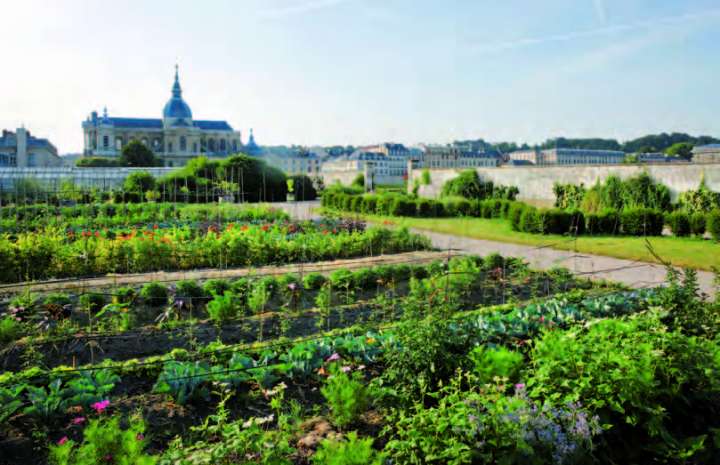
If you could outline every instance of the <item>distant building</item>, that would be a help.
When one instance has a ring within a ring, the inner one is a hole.
[[[122,148],[132,140],[140,141],[147,146],[164,162],[165,166],[181,166],[191,159],[198,156],[221,157],[240,152],[243,148],[240,132],[233,129],[226,121],[198,120],[194,119],[190,107],[183,99],[179,79],[177,67],[170,100],[164,106],[162,119],[109,117],[106,110],[101,117],[94,111],[82,124],[84,135],[84,156],[116,157],[120,156]],[[249,150],[257,150],[252,137],[248,144]]]
[[[697,146],[693,148],[693,162],[700,163],[716,163],[720,162],[720,144],[708,144],[710,145]]]
[[[668,156],[660,151],[655,153],[640,153],[636,154],[638,163],[687,163],[688,161],[680,157]]]
[[[373,178],[372,185],[381,184],[402,184],[407,176],[408,161],[410,156],[410,151],[401,144],[382,144],[375,146],[368,146],[357,150],[351,154],[328,159],[321,164],[320,175],[347,173],[372,173]]]
[[[415,168],[446,169],[462,169],[482,167],[497,167],[500,163],[500,158],[498,154],[494,152],[474,151],[463,150],[461,147],[445,145],[428,145],[423,147],[423,151],[420,160],[416,160],[414,164]]]
[[[321,162],[319,157],[315,152],[302,150],[298,150],[287,153],[279,153],[267,152],[263,154],[269,164],[282,170],[289,175],[296,175],[303,174],[311,177],[315,177],[319,175]]]
[[[620,151],[580,149],[562,148],[556,148],[543,150],[537,149],[523,150],[512,152],[508,154],[509,161],[518,163],[511,163],[514,165],[527,164],[539,166],[556,165],[579,165],[602,164],[618,164],[624,162],[626,154]]]
[[[0,167],[53,167],[62,165],[62,161],[54,145],[45,139],[32,136],[28,130],[24,128],[18,128],[15,132],[3,130],[0,140]]]

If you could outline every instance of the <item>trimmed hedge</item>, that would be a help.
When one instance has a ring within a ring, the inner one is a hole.
[[[680,237],[689,235],[691,231],[691,228],[689,216],[686,212],[681,211],[677,211],[667,215],[665,219],[666,223],[669,225],[671,230],[674,235]]]
[[[700,212],[695,213],[691,213],[689,217],[690,221],[690,230],[692,234],[699,236],[703,236],[706,231],[706,215]]]
[[[664,216],[661,211],[647,208],[634,208],[625,210],[620,214],[622,233],[626,235],[639,236],[658,236],[662,234],[664,222]]]
[[[711,235],[714,240],[720,241],[720,208],[712,211],[707,215],[706,222],[706,226],[707,230]]]

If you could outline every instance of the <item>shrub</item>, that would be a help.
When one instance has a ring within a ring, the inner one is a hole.
[[[691,227],[689,217],[687,213],[682,211],[678,211],[671,213],[666,216],[666,221],[674,235],[680,237],[689,235],[691,231]]]
[[[543,216],[539,210],[534,207],[528,206],[522,210],[519,220],[519,230],[523,232],[541,234],[543,233]]]
[[[324,439],[321,443],[312,459],[314,464],[319,465],[382,465],[384,462],[384,457],[376,452],[372,447],[373,438],[358,439],[356,432],[351,432],[346,435],[346,440],[336,439],[334,440]]]
[[[521,217],[527,206],[526,204],[519,202],[513,202],[509,207],[507,215],[511,225],[511,228],[515,231],[522,231],[520,224]]]
[[[552,234],[565,234],[570,231],[572,218],[571,214],[561,209],[549,209],[541,211],[543,218],[542,232]]]
[[[720,208],[712,211],[707,215],[706,222],[707,231],[711,234],[712,238],[717,241],[720,241]]]
[[[230,319],[237,315],[238,308],[235,302],[235,297],[232,292],[225,292],[223,295],[215,294],[212,300],[207,305],[207,310],[208,314],[213,321],[217,323],[221,323]]]
[[[367,195],[362,198],[362,202],[361,209],[362,213],[367,214],[375,214],[376,212],[378,197],[373,195]]]
[[[493,347],[479,346],[469,353],[469,358],[472,364],[472,371],[478,378],[479,382],[484,383],[492,383],[495,377],[508,378],[511,382],[515,381],[524,361],[522,353],[512,351],[502,346]]]
[[[145,284],[140,291],[140,295],[146,303],[151,306],[161,306],[167,304],[168,300],[168,290],[165,285],[157,282],[151,282]]]
[[[406,198],[398,196],[396,196],[393,201],[390,212],[390,215],[395,216],[411,216],[415,214],[415,206],[413,202]]]
[[[115,290],[112,298],[112,302],[116,304],[122,304],[126,305],[132,303],[136,296],[135,288],[134,290],[132,287],[120,287]]]
[[[306,275],[303,279],[303,284],[306,289],[317,290],[321,288],[326,281],[325,276],[317,272],[313,272]]]
[[[14,341],[18,338],[21,333],[22,328],[21,323],[17,321],[14,317],[10,316],[7,316],[0,318],[0,345],[4,345]]]
[[[416,201],[416,215],[419,217],[430,217],[434,216],[433,206],[430,200],[422,198]]]
[[[456,177],[446,182],[442,188],[442,196],[458,196],[470,199],[483,199],[492,196],[493,186],[493,182],[482,182],[475,170],[465,170]]]
[[[231,288],[229,281],[222,279],[208,279],[203,285],[203,290],[207,296],[221,295]]]
[[[289,177],[289,180],[292,180],[292,185],[293,189],[292,194],[294,194],[294,199],[299,201],[314,200],[317,198],[317,191],[310,177],[306,175],[294,175]]]
[[[350,206],[349,210],[356,213],[362,213],[363,197],[361,196],[352,196],[350,202]]]
[[[183,280],[176,283],[176,296],[189,304],[189,305],[196,306],[202,302],[205,296],[203,288],[194,280]]]
[[[58,305],[62,306],[71,304],[71,299],[67,294],[61,293],[52,293],[44,297],[43,303],[45,305]]]
[[[621,214],[620,217],[623,234],[637,236],[661,236],[664,223],[664,217],[661,211],[647,208],[633,208],[624,210]]]
[[[90,311],[94,313],[99,312],[105,304],[105,297],[103,294],[93,293],[87,293],[80,296],[80,303],[81,307]]]
[[[359,417],[366,409],[369,402],[369,393],[367,388],[362,381],[362,377],[360,373],[356,371],[350,376],[335,365],[333,368],[333,374],[329,376],[321,390],[322,394],[330,408],[332,417],[335,424],[341,428],[356,421]]]
[[[617,234],[620,229],[620,220],[619,213],[613,209],[605,209],[598,213],[591,213],[586,216],[586,229],[588,233],[601,235],[605,234],[610,235]]]
[[[699,236],[704,236],[706,229],[706,214],[700,212],[696,212],[691,214],[689,218],[690,222],[690,229],[692,234]]]

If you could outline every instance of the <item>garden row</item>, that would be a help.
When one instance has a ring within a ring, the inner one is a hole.
[[[345,229],[326,229],[321,225],[307,222],[298,224],[229,225],[223,230],[212,229],[207,232],[198,232],[186,227],[108,235],[98,232],[81,236],[51,229],[40,232],[21,233],[12,238],[7,235],[0,237],[0,282],[10,283],[29,280],[98,275],[109,273],[133,273],[160,270],[183,270],[201,268],[218,268],[293,263],[430,249],[430,240],[406,230],[368,229],[352,224]]]
[[[387,331],[307,340],[290,344],[240,348],[213,344],[194,353],[179,351],[149,360],[109,363],[78,370],[59,368],[47,374],[35,369],[1,378],[8,427],[36,425],[36,441],[44,436],[60,443],[49,448],[55,464],[80,463],[78,457],[94,448],[110,455],[120,463],[310,463],[320,464],[443,463],[607,463],[621,461],[661,460],[668,463],[706,463],[717,447],[701,438],[717,425],[718,372],[715,359],[720,350],[712,338],[686,334],[684,325],[667,327],[667,319],[651,310],[675,295],[662,290],[658,293],[628,293],[597,297],[571,295],[520,307],[505,306],[455,318],[449,305],[406,300],[408,320]],[[209,400],[217,404],[218,412],[167,446],[170,437],[186,429],[178,421],[190,412],[206,411]],[[171,422],[158,421],[159,402],[139,385],[180,405],[163,412]],[[121,427],[116,421],[133,411],[144,412],[145,420],[135,417]],[[147,462],[120,462],[133,453]],[[321,412],[328,420],[303,421]],[[113,434],[88,434],[115,426]],[[133,441],[118,436],[123,429]],[[312,443],[306,442],[310,435],[320,436]],[[141,452],[148,445],[155,455]]]
[[[192,333],[197,340],[250,341],[275,336],[299,336],[316,330],[346,327],[364,320],[392,321],[402,316],[398,311],[378,312],[378,306],[385,301],[411,297],[431,301],[434,297],[425,297],[425,289],[438,280],[447,289],[441,289],[443,298],[452,295],[464,306],[489,305],[549,296],[557,292],[591,287],[590,282],[577,280],[567,270],[533,271],[517,259],[491,255],[482,259],[478,257],[454,257],[447,263],[435,262],[424,265],[394,265],[365,268],[354,271],[339,269],[326,276],[318,273],[242,278],[232,281],[211,278],[201,286],[197,281],[185,280],[170,286],[152,282],[139,289],[126,287],[100,292],[85,292],[81,294],[52,293],[42,296],[26,293],[14,297],[0,316],[0,343],[6,344],[23,338],[23,342],[2,354],[0,362],[5,367],[31,363],[50,365],[90,359],[82,339],[92,339],[101,358],[112,357],[120,343],[124,354],[147,354],[152,347],[183,346],[185,338],[182,333]],[[126,342],[141,336],[145,343],[138,347]],[[33,357],[26,355],[36,346]]]
[[[40,229],[50,226],[69,228],[88,227],[113,227],[152,223],[203,222],[213,221],[218,222],[250,222],[288,220],[289,216],[282,210],[266,206],[254,206],[239,204],[194,205],[162,203],[122,204],[107,203],[67,206],[62,207],[50,205],[6,206],[0,210],[0,231],[15,232]]]

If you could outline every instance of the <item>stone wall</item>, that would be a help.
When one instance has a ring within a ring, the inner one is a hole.
[[[583,184],[588,187],[613,175],[625,179],[646,172],[653,178],[669,187],[673,200],[677,199],[679,193],[697,188],[703,175],[708,188],[716,192],[720,192],[720,163],[706,164],[689,164],[608,165],[574,166],[475,168],[481,179],[491,181],[497,185],[509,186],[513,185],[519,188],[518,200],[533,201],[545,203],[554,201],[553,184],[557,182],[563,184]],[[440,194],[443,184],[458,175],[462,170],[452,169],[430,170],[430,185],[420,185],[418,193],[424,197],[437,198]],[[415,180],[422,184],[422,170],[415,169],[410,173],[408,189],[412,190]]]
[[[125,179],[130,173],[138,171],[146,171],[158,178],[176,169],[161,167],[138,168],[118,167],[96,168],[60,167],[30,168],[0,167],[0,188],[10,190],[14,188],[15,181],[23,179],[31,179],[37,181],[50,189],[57,189],[63,180],[73,180],[77,186],[88,187],[94,187],[102,189],[108,189],[121,186]]]

